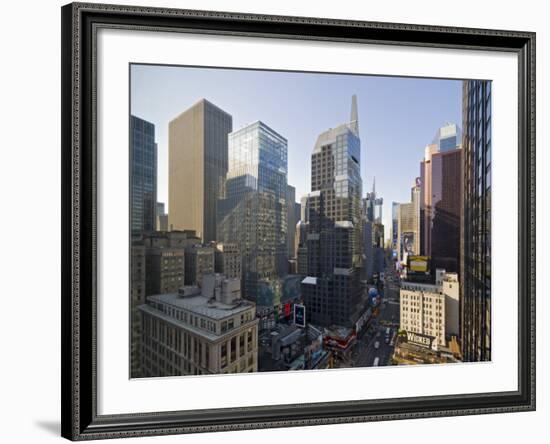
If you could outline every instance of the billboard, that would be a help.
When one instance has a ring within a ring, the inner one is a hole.
[[[408,257],[408,267],[410,271],[416,272],[425,273],[429,272],[429,256],[412,256],[412,255]]]
[[[300,327],[305,327],[306,323],[306,315],[305,306],[300,304],[295,304],[294,307],[294,324]]]
[[[410,255],[415,253],[414,249],[415,233],[413,232],[403,232],[402,235],[402,243],[403,253],[409,255]]]
[[[436,339],[434,337],[409,331],[406,332],[407,338],[407,342],[421,347],[428,348],[432,348],[432,344],[434,339]]]

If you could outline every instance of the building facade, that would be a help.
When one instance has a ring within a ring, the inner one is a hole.
[[[399,235],[398,237],[399,216],[400,204],[397,202],[392,202],[392,214],[391,237],[391,248],[395,255],[397,254],[398,245],[398,241]]]
[[[295,259],[296,241],[296,232],[295,228],[298,221],[296,218],[296,196],[295,198],[296,191],[294,187],[290,185],[287,185],[287,193],[286,197],[287,211],[287,218],[286,222],[287,230],[287,259]]]
[[[165,211],[165,207],[164,203],[160,202],[157,202],[156,209],[156,231],[168,231],[169,229],[168,220],[168,216],[166,212]]]
[[[258,368],[257,358],[258,338],[258,321],[255,316],[255,307],[253,303],[240,299],[240,282],[236,279],[230,280],[214,275],[208,275],[205,279],[206,288],[184,287],[176,293],[148,296],[147,303],[139,307],[142,316],[143,330],[141,360],[144,377],[256,372]]]
[[[302,282],[302,293],[311,323],[326,326],[335,325],[346,326],[353,326],[358,316],[357,307],[362,291],[360,276],[362,266],[363,244],[361,209],[362,183],[360,172],[360,144],[356,97],[353,96],[350,122],[324,132],[318,138],[311,157],[311,192],[308,197],[307,271],[308,275]]]
[[[242,278],[242,258],[239,247],[236,243],[217,243],[215,247],[215,271],[224,275],[229,278],[236,278],[240,281]]]
[[[147,271],[146,282],[146,294],[149,295],[164,293],[171,293],[175,292],[184,285],[185,269],[185,250],[182,248],[171,248],[146,248],[146,267]]]
[[[437,145],[437,151],[442,152],[454,150],[461,144],[461,131],[459,127],[454,123],[449,122],[444,125],[438,129],[434,138],[432,145]]]
[[[145,248],[143,245],[132,245],[130,251],[130,352],[130,377],[135,378],[142,377],[140,356],[141,348],[141,339],[142,335],[141,318],[138,307],[146,302],[146,271]]]
[[[224,194],[224,185],[228,167],[228,135],[232,130],[232,116],[204,98],[169,122],[169,211],[168,222],[170,230],[194,230],[204,243],[216,240],[216,214],[217,202]]]
[[[405,331],[427,336],[432,338],[432,348],[436,350],[446,347],[452,336],[456,337],[459,333],[459,290],[458,275],[454,273],[447,273],[443,270],[436,270],[436,284],[431,284],[403,281],[400,290],[400,329]]]
[[[460,276],[462,285],[461,327],[462,353],[465,361],[486,361],[491,359],[491,157],[491,81],[465,81],[463,85],[463,187]]]
[[[435,268],[444,268],[449,271],[458,272],[460,260],[460,229],[462,190],[462,151],[459,137],[460,131],[456,124],[448,124],[439,129],[433,144],[428,146],[425,151],[425,156],[420,166],[421,172],[421,228],[422,238],[421,253],[431,257]]]
[[[262,122],[258,121],[230,134],[229,139],[229,170],[226,183],[226,197],[218,202],[218,241],[226,243],[234,243],[238,245],[243,259],[242,268],[244,279],[244,293],[246,298],[255,301],[261,286],[288,273],[288,257],[287,220],[288,216],[287,195],[287,140]]]
[[[417,180],[411,190],[411,201],[408,203],[403,203],[399,205],[398,233],[397,236],[398,250],[397,252],[398,260],[405,262],[408,255],[412,255],[419,254],[420,250],[420,187]]]
[[[197,244],[185,248],[185,285],[189,286],[191,285],[202,286],[203,275],[214,273],[215,271],[215,256],[214,247]]]
[[[157,171],[157,145],[155,141],[155,128],[152,123],[132,115],[130,121],[131,178],[130,197],[130,221],[131,233],[140,235],[145,232],[156,230]]]

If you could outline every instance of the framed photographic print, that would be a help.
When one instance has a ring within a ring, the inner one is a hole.
[[[76,440],[521,411],[535,409],[535,34],[523,32],[75,3],[62,7],[62,285],[62,436]]]

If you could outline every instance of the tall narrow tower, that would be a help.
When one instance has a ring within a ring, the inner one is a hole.
[[[232,116],[203,98],[191,107],[172,120],[169,125],[169,228],[175,230],[195,230],[205,243],[216,239],[216,211],[218,198],[223,197],[223,189],[228,167],[228,135],[232,130]]]
[[[361,208],[362,184],[360,173],[360,145],[356,96],[352,96],[351,121],[328,130],[319,135],[311,157],[311,192],[308,197],[307,276],[302,282],[302,292],[311,323],[324,326],[337,325],[352,327],[359,316],[355,311],[361,292],[360,271],[362,264],[362,241]]]

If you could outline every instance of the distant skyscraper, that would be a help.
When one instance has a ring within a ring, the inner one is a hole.
[[[376,217],[375,214],[376,213],[375,208],[376,202],[375,180],[374,178],[373,183],[372,191],[367,193],[365,198],[363,200],[362,208],[363,214],[363,218],[367,221],[374,222]]]
[[[463,127],[464,131],[463,142],[463,188],[464,192],[462,212],[461,255],[461,331],[463,361],[485,361],[491,359],[491,157],[491,81],[465,81],[463,85]]]
[[[141,235],[143,232],[154,231],[156,227],[157,172],[157,146],[155,142],[155,128],[153,124],[135,116],[130,116],[130,137],[131,159],[131,188],[130,192],[131,218],[131,230],[132,234]]]
[[[255,301],[258,294],[260,281],[268,281],[286,275],[288,268],[287,219],[288,215],[287,198],[287,140],[262,122],[255,122],[230,134],[229,139],[229,169],[226,184],[226,198],[219,202],[218,215],[218,239],[222,242],[233,242],[239,246],[243,259],[244,288],[246,297]]]
[[[156,210],[156,230],[159,231],[168,231],[168,216],[165,212],[165,207],[164,203],[158,202],[157,201]]]
[[[437,143],[431,145],[426,148],[424,159],[421,163],[421,234],[422,238],[421,252],[432,257],[432,268],[445,268],[449,272],[457,272],[459,268],[460,234],[460,211],[462,192],[462,153],[460,142],[457,138],[460,132],[457,126],[453,124],[449,124],[438,131],[439,138]],[[457,144],[451,149],[452,142]]]
[[[407,255],[416,255],[420,253],[420,190],[419,181],[417,180],[411,190],[411,202],[407,203],[403,203],[399,205],[398,234],[398,259],[405,262]]]
[[[391,238],[391,246],[392,250],[397,251],[398,245],[398,235],[399,213],[399,202],[392,202],[392,215]]]
[[[436,134],[432,143],[437,146],[437,151],[442,152],[451,150],[455,150],[457,146],[461,144],[461,135],[460,128],[456,124],[452,123],[447,123],[439,129]]]
[[[295,236],[296,232],[295,228],[298,221],[296,220],[295,197],[295,189],[292,185],[287,185],[287,194],[286,198],[287,210],[287,251],[288,249],[287,256],[288,259],[294,258],[295,246]]]
[[[309,320],[314,324],[328,326],[332,324],[352,327],[360,314],[357,310],[357,304],[361,294],[360,272],[362,265],[362,235],[361,212],[362,181],[360,174],[360,145],[356,97],[353,95],[352,104],[351,121],[328,130],[319,135],[311,157],[311,192],[307,200],[309,222],[307,240],[308,276],[302,280],[302,293],[308,312]]]
[[[232,116],[203,98],[190,108],[169,122],[169,227],[173,230],[195,230],[205,243],[216,239],[216,207],[218,199],[223,197],[224,185],[228,167],[228,135],[232,130]]]

